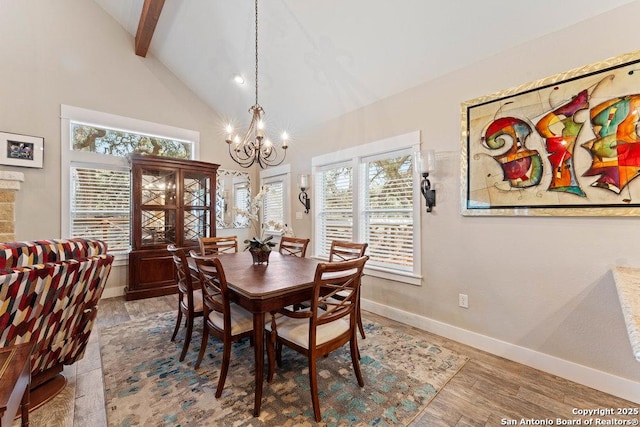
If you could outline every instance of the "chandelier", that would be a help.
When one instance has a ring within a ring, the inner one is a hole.
[[[256,163],[262,168],[269,166],[276,166],[282,163],[286,155],[286,151],[288,147],[288,136],[285,131],[282,135],[282,142],[280,152],[266,134],[265,130],[264,117],[265,113],[258,101],[258,0],[255,0],[255,104],[248,110],[252,117],[248,130],[242,138],[238,134],[234,134],[232,124],[228,125],[226,130],[227,135],[226,140],[231,158],[242,167],[247,168]]]

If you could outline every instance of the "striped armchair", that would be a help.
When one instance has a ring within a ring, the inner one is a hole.
[[[113,256],[108,254],[105,242],[91,239],[75,238],[21,242],[0,243],[0,348],[28,341],[36,342],[32,357],[32,390],[57,377],[59,385],[63,365],[69,365],[82,358],[97,314],[97,305],[102,293],[113,262]],[[52,394],[59,391],[54,386]]]

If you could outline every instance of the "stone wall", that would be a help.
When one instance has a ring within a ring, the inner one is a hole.
[[[15,241],[15,192],[20,189],[20,182],[24,181],[24,174],[19,172],[0,171],[0,242]]]

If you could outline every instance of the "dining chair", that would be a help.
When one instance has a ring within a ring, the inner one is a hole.
[[[231,344],[246,337],[253,338],[254,333],[253,326],[253,316],[250,312],[230,301],[225,274],[219,258],[200,258],[195,259],[200,279],[204,304],[204,314],[205,318],[200,351],[195,365],[195,369],[199,368],[206,350],[209,334],[223,341],[223,356],[220,375],[215,395],[216,399],[221,396],[228,371],[231,353]]]
[[[369,243],[361,243],[333,240],[331,246],[329,256],[329,262],[342,261],[354,259],[362,257],[365,253]],[[363,339],[366,338],[362,321],[360,306],[360,296],[358,293],[356,312],[358,328]],[[343,298],[343,294],[335,294],[334,298],[339,299]]]
[[[182,351],[178,361],[183,361],[186,355],[191,339],[193,329],[194,319],[203,316],[203,303],[202,292],[199,288],[199,282],[194,280],[191,274],[184,251],[172,244],[169,244],[166,249],[171,253],[175,267],[175,275],[178,288],[178,311],[177,320],[171,340],[174,342],[181,323],[183,315],[185,316],[186,333]]]
[[[322,418],[319,403],[317,371],[317,359],[328,354],[349,342],[352,364],[359,386],[363,388],[364,382],[360,368],[357,345],[356,315],[357,297],[359,293],[360,277],[368,256],[364,256],[353,260],[338,262],[320,263],[316,268],[314,279],[313,296],[310,310],[292,311],[284,309],[272,314],[271,323],[265,326],[269,334],[269,344],[267,348],[269,362],[268,381],[272,381],[274,373],[274,358],[281,368],[282,345],[284,345],[308,357],[310,389],[315,420],[319,422]],[[340,301],[331,297],[340,291],[346,297]]]
[[[284,255],[289,255],[301,257],[305,257],[306,253],[307,247],[311,239],[306,239],[284,236],[282,236],[280,242],[279,248],[279,252]]]
[[[206,255],[222,253],[227,253],[238,252],[238,243],[237,236],[229,236],[225,237],[199,237],[200,255]]]

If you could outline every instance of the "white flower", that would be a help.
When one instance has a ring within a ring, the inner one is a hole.
[[[262,202],[262,200],[267,192],[269,191],[269,187],[263,186],[257,195],[251,199],[248,209],[240,209],[236,208],[235,211],[236,215],[247,218],[249,221],[252,229],[255,234],[258,234],[261,229],[260,224],[260,209]]]

